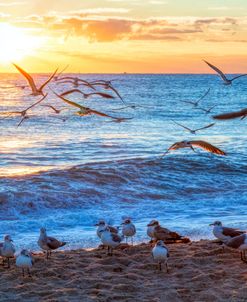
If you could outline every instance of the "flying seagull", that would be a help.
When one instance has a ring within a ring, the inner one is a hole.
[[[123,121],[128,119],[129,118],[115,117],[111,116],[107,114],[97,111],[87,107],[85,107],[75,102],[69,100],[60,95],[53,91],[54,94],[63,101],[72,106],[76,107],[80,109],[76,114],[80,116],[84,116],[93,114],[104,117],[107,117],[117,121]]]
[[[166,155],[169,151],[176,150],[182,148],[191,148],[195,153],[194,147],[198,147],[203,149],[208,152],[220,155],[226,155],[226,153],[218,148],[207,142],[200,140],[196,140],[194,141],[183,141],[174,143],[172,146],[170,146],[168,150],[162,155]]]
[[[30,118],[27,115],[28,110],[32,109],[34,107],[40,103],[46,98],[48,94],[45,94],[42,98],[25,109],[21,111],[6,112],[7,116],[13,115],[20,114],[20,115],[22,118],[18,125],[16,126],[19,127],[21,125],[24,120]]]
[[[104,89],[109,89],[113,91],[121,100],[123,103],[124,105],[125,103],[122,97],[119,93],[112,85],[108,83],[96,82],[97,83],[92,83],[90,84],[94,87],[95,86],[103,86]]]
[[[227,113],[217,115],[213,116],[214,119],[223,120],[232,119],[240,117],[242,119],[244,119],[247,115],[247,108],[243,109],[239,111]]]
[[[198,107],[199,102],[206,97],[210,90],[210,88],[209,88],[204,95],[200,97],[197,101],[180,101],[186,103],[191,104],[195,107]]]
[[[32,90],[32,94],[30,94],[34,96],[43,95],[44,97],[44,93],[43,90],[46,85],[52,80],[55,75],[57,71],[57,68],[55,71],[46,82],[44,82],[38,89],[31,75],[25,71],[20,67],[17,65],[13,63],[13,64],[20,73],[25,77],[29,84]]]
[[[65,96],[76,92],[82,94],[85,99],[86,99],[91,96],[96,95],[97,95],[103,98],[114,99],[115,97],[109,94],[100,92],[85,93],[78,89],[71,89],[73,90],[69,90],[59,95],[64,96]]]
[[[218,68],[210,63],[204,60],[203,60],[205,63],[215,71],[216,71],[221,78],[224,82],[224,85],[231,85],[234,80],[241,77],[246,76],[247,74],[243,74],[235,77],[231,79],[227,79],[226,75]]]
[[[203,127],[193,130],[181,124],[176,122],[177,121],[173,121],[174,123],[187,130],[192,134],[196,134],[197,131],[209,128],[215,125],[215,123],[212,123]]]

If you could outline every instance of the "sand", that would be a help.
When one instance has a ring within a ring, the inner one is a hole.
[[[32,277],[22,277],[20,270],[13,265],[8,269],[0,267],[0,301],[84,301],[145,301],[149,302],[168,301],[174,302],[179,301],[247,301],[247,264],[241,262],[238,251],[228,249],[223,252],[222,247],[218,244],[205,240],[188,244],[174,244],[170,245],[169,273],[158,271],[150,253],[151,245],[145,244],[127,247],[123,245],[121,249],[115,250],[112,257],[106,255],[106,250],[97,249],[91,250],[80,250],[59,252],[53,253],[52,258],[47,261],[42,253],[35,255],[35,264],[32,270]]]

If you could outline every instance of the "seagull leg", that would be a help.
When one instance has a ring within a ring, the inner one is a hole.
[[[28,270],[28,276],[31,277],[31,273],[29,267]]]
[[[49,257],[48,250],[46,252],[46,259],[48,260]]]
[[[22,276],[25,277],[25,272],[23,267],[22,270]]]
[[[131,238],[132,247],[134,242],[133,239],[133,235]]]
[[[10,261],[8,256],[7,261],[7,265],[8,263],[7,268],[10,268]]]
[[[110,248],[111,247],[107,246],[107,255],[111,256],[110,255]]]
[[[190,147],[196,154],[195,148],[194,150],[193,146],[190,146]]]
[[[158,264],[159,271],[161,271],[162,270],[161,263],[160,261]]]
[[[169,272],[168,263],[166,261],[166,270],[168,274]]]

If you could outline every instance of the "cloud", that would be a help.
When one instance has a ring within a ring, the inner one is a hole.
[[[3,2],[0,2],[0,7],[8,7],[21,5],[25,5],[28,3],[26,2],[11,2],[7,3]]]

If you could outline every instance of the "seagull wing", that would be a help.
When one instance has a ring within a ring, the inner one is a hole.
[[[196,129],[195,131],[197,131],[209,128],[213,126],[214,125],[216,124],[214,123],[212,123],[208,125],[201,128]]]
[[[84,95],[85,98],[85,95],[81,90],[77,89],[71,89],[73,90],[69,90],[61,94],[60,95],[60,96],[64,96],[69,94],[76,93],[76,92],[81,94]]]
[[[244,109],[239,111],[227,113],[216,115],[212,117],[215,119],[223,120],[228,119],[232,119],[240,117],[247,115],[247,108]]]
[[[200,140],[197,140],[193,141],[189,141],[189,143],[193,146],[201,148],[209,152],[220,155],[226,155],[226,153],[218,148],[207,142]]]
[[[98,95],[102,97],[103,98],[114,99],[115,97],[109,94],[100,92],[92,92],[94,93],[89,93],[88,96],[94,95]]]
[[[29,110],[40,103],[46,98],[48,94],[45,94],[42,98],[30,106],[23,111],[28,111]]]
[[[208,62],[204,60],[203,60],[206,64],[219,74],[222,79],[227,82],[228,80],[223,72],[215,66]]]
[[[59,78],[59,77],[69,66],[70,65],[66,65],[57,75],[57,78]]]
[[[59,95],[55,92],[52,90],[55,95],[66,103],[70,105],[78,108],[82,110],[88,109],[86,107],[82,106],[79,104],[69,100],[60,95]]]
[[[13,63],[13,64],[18,71],[25,77],[29,84],[31,88],[33,93],[36,93],[38,90],[33,79],[31,75],[25,71],[20,67],[17,65]]]
[[[244,74],[237,76],[231,79],[231,81],[235,80],[236,79],[247,75],[247,74]]]
[[[108,117],[115,120],[122,120],[126,118],[124,118],[114,117],[104,113],[94,110],[90,109],[90,112],[97,115],[104,117]]]
[[[181,102],[189,104],[195,105],[196,103],[192,101],[179,101]]]
[[[204,95],[199,98],[196,103],[197,103],[206,97],[210,90],[210,88],[209,88]]]
[[[50,105],[41,105],[41,106],[50,108],[55,112],[57,112],[57,110],[54,106]]]
[[[62,77],[57,80],[57,81],[66,80],[74,80],[74,77],[66,76],[67,77]]]
[[[176,122],[177,121],[173,121],[174,123],[185,129],[189,131],[193,131],[191,129],[181,124]]]
[[[51,81],[56,74],[58,69],[57,68],[54,72],[46,82],[40,86],[39,90],[42,91],[45,86]]]

